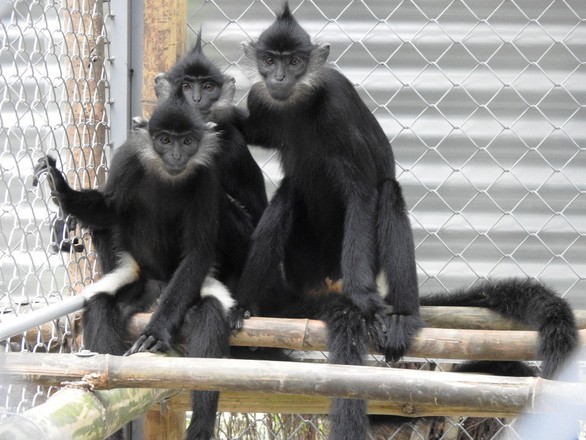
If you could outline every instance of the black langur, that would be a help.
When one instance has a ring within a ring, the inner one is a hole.
[[[232,76],[223,74],[216,65],[209,60],[202,51],[201,30],[195,44],[191,50],[184,56],[167,72],[158,75],[155,80],[155,90],[158,99],[165,99],[174,87],[180,87],[187,102],[209,122],[215,123],[220,151],[216,158],[216,163],[221,184],[226,193],[242,205],[250,215],[254,224],[256,225],[268,203],[262,171],[252,156],[241,132],[236,124],[244,117],[244,111],[233,104],[235,90],[235,80]]]
[[[100,256],[109,273],[90,290],[91,295],[83,315],[84,345],[93,351],[122,355],[128,348],[125,341],[132,314],[148,310],[159,301],[148,325],[130,351],[166,351],[179,331],[186,341],[187,356],[196,357],[226,357],[229,351],[227,313],[235,302],[223,282],[229,285],[237,279],[244,263],[253,226],[249,216],[225,194],[221,187],[214,162],[219,149],[216,134],[185,101],[179,90],[155,107],[147,129],[137,121],[128,139],[115,153],[106,185],[103,190],[72,190],[55,166],[55,161],[47,157],[40,160],[35,174],[49,173],[52,192],[66,213],[73,215],[99,237]],[[193,417],[186,438],[191,440],[212,438],[213,434],[218,392],[197,391],[193,393]]]
[[[351,83],[339,72],[326,66],[330,45],[314,45],[286,7],[255,43],[245,45],[245,55],[257,65],[262,80],[253,85],[248,97],[249,116],[243,124],[246,139],[249,144],[278,149],[285,177],[255,230],[245,268],[237,291],[238,311],[232,315],[232,325],[238,327],[248,314],[314,318],[324,320],[328,328],[330,359],[333,363],[360,365],[370,336],[388,358],[398,359],[408,350],[411,339],[422,325],[419,313],[418,291],[412,233],[400,187],[396,179],[393,152],[386,136],[375,118],[360,98]],[[365,401],[350,399],[334,399],[330,413],[332,439],[364,439],[368,425]],[[321,291],[325,279],[344,280],[341,294]],[[378,293],[376,278],[380,272],[389,286],[385,300]],[[283,270],[286,283],[280,294],[274,294]],[[392,311],[386,314],[385,305],[391,305]]]
[[[295,20],[286,4],[272,25],[261,34],[258,40],[243,47],[246,55],[256,66],[261,79],[253,85],[248,97],[249,118],[240,121],[247,143],[279,150],[284,177],[254,232],[248,257],[236,294],[239,306],[231,316],[231,326],[240,328],[243,318],[252,315],[314,318],[325,320],[328,330],[328,347],[332,363],[360,365],[370,339],[390,359],[395,360],[407,353],[413,337],[423,324],[419,315],[419,300],[412,233],[400,186],[396,179],[393,152],[385,134],[348,79],[326,64],[330,46],[313,44],[309,36]],[[575,343],[575,326],[570,308],[550,291],[533,282],[501,282],[458,295],[464,305],[484,305],[542,328],[542,352],[553,369]],[[365,439],[368,427],[365,401],[350,399],[334,399],[330,411],[331,439]],[[529,297],[552,305],[534,307],[540,311],[533,317],[518,308]],[[387,289],[383,299],[379,294],[376,280],[379,275]],[[339,294],[329,289],[326,280],[342,286]],[[548,323],[557,319],[565,328],[558,331]],[[524,299],[507,301],[508,295],[518,295]],[[435,301],[448,302],[442,297],[435,297]]]

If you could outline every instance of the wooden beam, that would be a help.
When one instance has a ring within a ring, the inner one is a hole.
[[[169,410],[167,407],[161,408],[162,404],[160,404],[147,412],[144,419],[144,440],[183,440],[186,428],[186,417],[185,410]],[[191,410],[191,404],[189,404],[187,409]]]
[[[144,0],[144,57],[143,64],[142,103],[143,116],[148,117],[151,113],[156,100],[154,92],[154,79],[157,74],[168,70],[185,51],[187,5],[186,0]]]

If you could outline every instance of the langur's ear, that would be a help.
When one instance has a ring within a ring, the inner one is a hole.
[[[245,57],[252,61],[256,61],[256,48],[255,43],[251,42],[243,42],[242,45],[244,51]]]
[[[144,130],[148,129],[148,120],[140,116],[136,116],[132,118],[132,123],[131,127],[133,131],[137,131]]]
[[[314,47],[311,57],[313,58],[316,65],[321,65],[326,63],[330,53],[330,43],[322,43],[324,44],[319,44]]]
[[[156,75],[154,79],[154,88],[155,94],[158,100],[166,99],[170,94],[171,89],[171,85],[167,74],[162,72]]]
[[[224,81],[227,83],[235,83],[236,80],[235,79],[232,75],[226,74],[224,76]]]
[[[235,84],[235,79],[232,75],[227,74],[223,75],[224,83],[222,87],[220,96],[214,106],[216,106],[216,104],[221,105],[231,104],[234,98],[236,89]]]

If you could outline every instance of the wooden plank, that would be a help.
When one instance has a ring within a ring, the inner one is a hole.
[[[170,410],[159,405],[147,412],[144,421],[144,440],[183,440],[186,428],[186,417],[185,410]],[[191,409],[191,404],[188,408]]]
[[[144,45],[143,68],[142,97],[141,101],[143,114],[146,118],[150,115],[154,106],[156,99],[153,88],[155,76],[159,73],[168,70],[185,51],[187,4],[186,0],[144,0]]]

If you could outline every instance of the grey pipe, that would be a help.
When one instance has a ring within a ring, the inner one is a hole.
[[[86,295],[77,295],[55,304],[35,310],[4,322],[0,322],[0,341],[7,339],[18,334],[20,334],[30,329],[84,308],[87,300]]]

